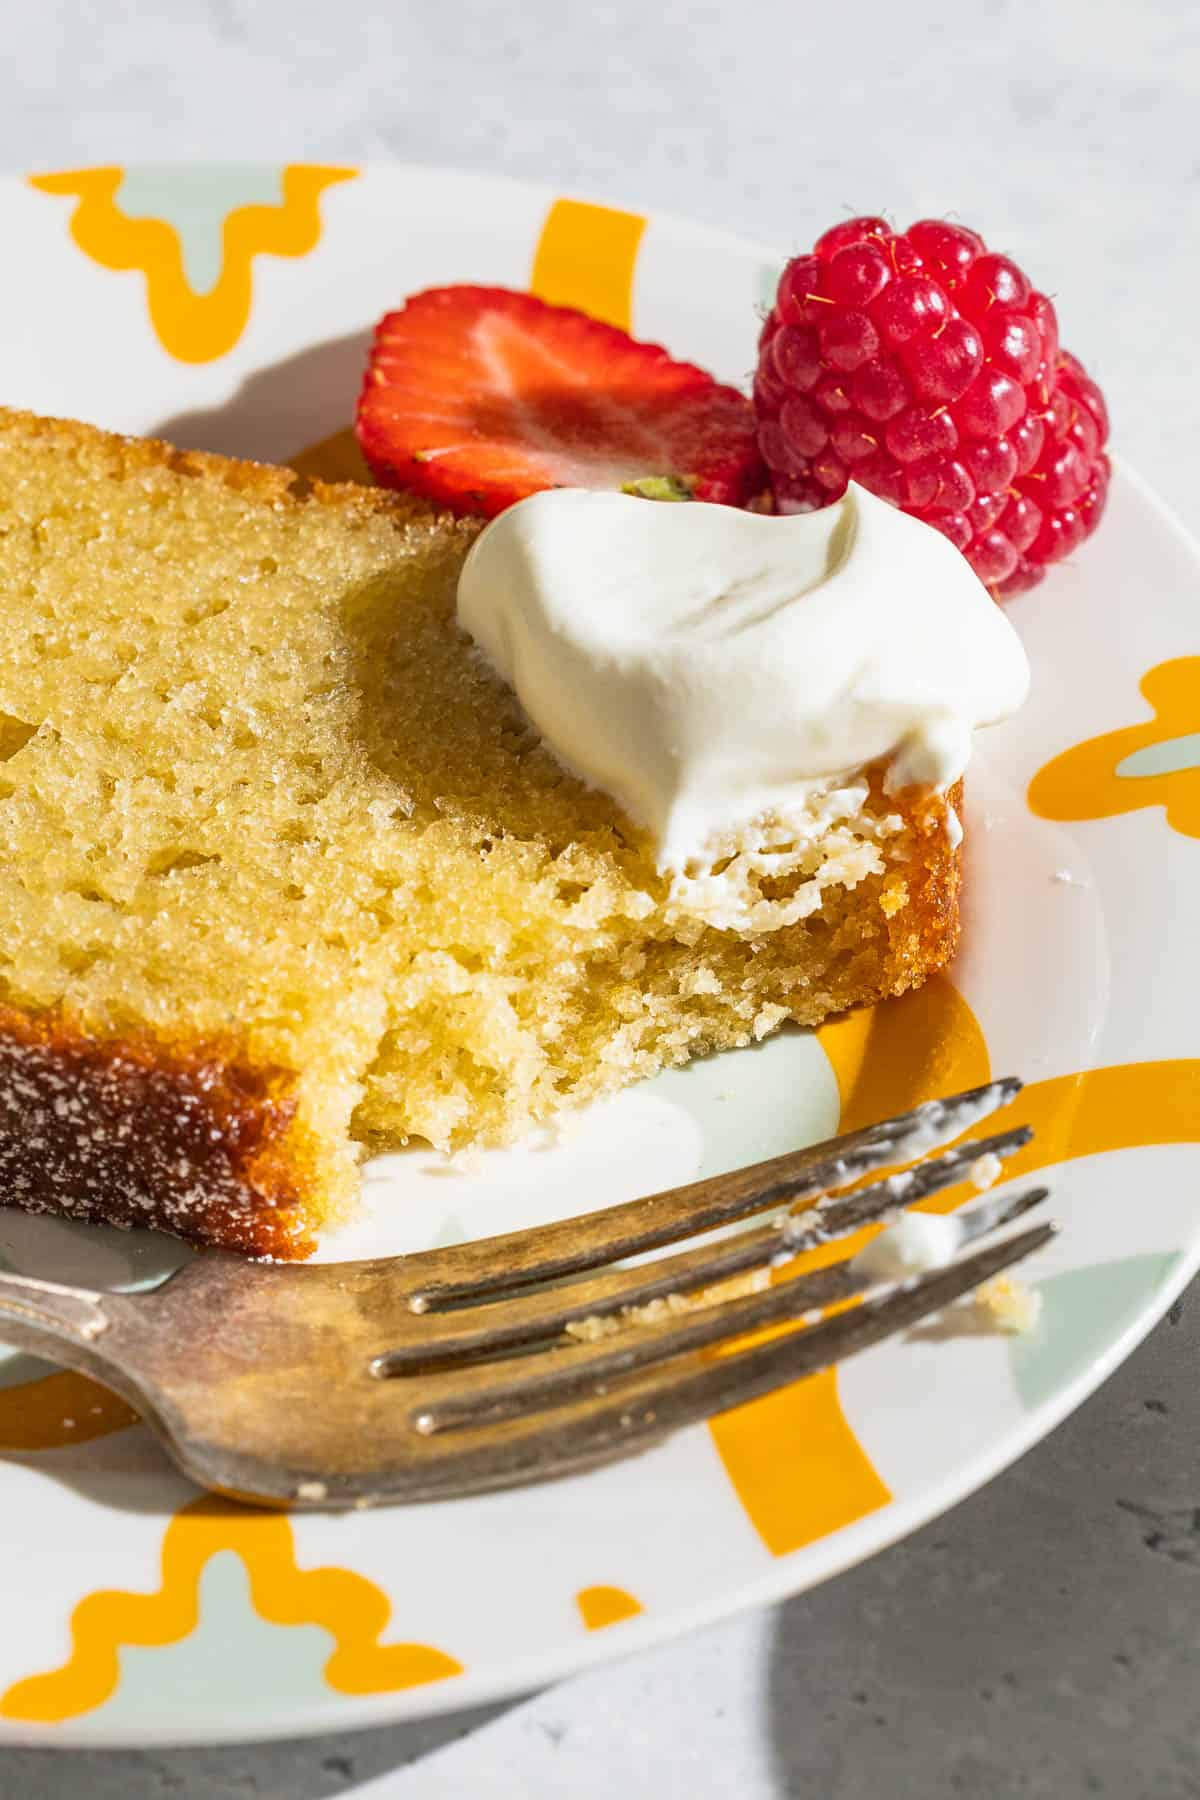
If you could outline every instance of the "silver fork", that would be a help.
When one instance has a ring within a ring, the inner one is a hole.
[[[208,1489],[265,1504],[330,1508],[445,1498],[569,1473],[643,1448],[685,1425],[753,1399],[908,1328],[1046,1244],[1056,1228],[1046,1223],[980,1246],[944,1268],[904,1282],[873,1284],[851,1260],[721,1298],[721,1284],[770,1270],[963,1180],[978,1157],[1011,1155],[1031,1138],[1026,1127],[944,1148],[1019,1092],[1020,1082],[1008,1079],[924,1105],[901,1117],[731,1173],[540,1228],[417,1255],[320,1266],[261,1264],[218,1253],[196,1257],[151,1292],[104,1293],[0,1273],[0,1338],[89,1374],[129,1400],[187,1476]],[[1013,1196],[991,1196],[964,1214],[967,1244],[1013,1222],[1046,1195],[1041,1187]],[[613,1264],[789,1203],[766,1223],[630,1268]],[[870,1174],[920,1158],[916,1166],[845,1192]],[[861,1303],[824,1317],[824,1308],[859,1297]]]

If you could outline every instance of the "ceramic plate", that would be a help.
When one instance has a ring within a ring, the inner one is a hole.
[[[449,1243],[618,1199],[755,1159],[995,1073],[1020,1072],[1029,1084],[1018,1110],[1039,1132],[1018,1173],[1049,1166],[1062,1236],[1027,1269],[1044,1302],[1038,1330],[1017,1338],[984,1329],[970,1308],[600,1473],[521,1492],[354,1516],[271,1515],[203,1499],[171,1470],[127,1408],[84,1380],[11,1354],[0,1366],[0,1741],[81,1744],[224,1741],[331,1730],[465,1706],[519,1691],[828,1578],[941,1512],[1044,1435],[1127,1355],[1200,1264],[1200,1046],[1195,1017],[1200,816],[1200,677],[1196,550],[1150,494],[1120,470],[1100,537],[1011,611],[1034,663],[1034,695],[1018,721],[993,733],[968,785],[969,915],[961,960],[915,995],[813,1034],[795,1031],[630,1091],[576,1119],[564,1140],[452,1165],[418,1151],[372,1165],[362,1219],[321,1252],[341,1257]],[[475,176],[403,167],[366,170],[293,164],[68,170],[0,184],[7,277],[0,289],[0,394],[6,402],[221,450],[353,473],[347,426],[371,321],[416,288],[461,280],[521,286],[595,312],[739,382],[753,366],[758,313],[779,272],[772,253],[713,231]],[[149,1280],[180,1256],[170,1242],[0,1213],[0,1252],[15,1269],[112,1285]]]

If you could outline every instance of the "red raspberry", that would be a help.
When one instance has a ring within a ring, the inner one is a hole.
[[[943,221],[924,220],[897,234],[881,218],[858,218],[835,226],[787,266],[762,333],[754,394],[760,448],[771,470],[779,511],[810,511],[839,498],[850,478],[938,528],[963,551],[982,580],[1003,598],[1038,583],[1047,564],[1068,555],[1095,529],[1104,507],[1109,476],[1107,414],[1100,391],[1075,358],[1059,348],[1055,309],[1010,259],[990,252],[977,233]]]

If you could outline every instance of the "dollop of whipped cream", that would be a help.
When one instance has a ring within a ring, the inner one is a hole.
[[[1028,691],[1028,663],[1016,633],[958,551],[939,532],[852,484],[841,501],[813,514],[774,517],[698,502],[671,504],[617,493],[565,488],[540,492],[504,511],[480,535],[460,572],[458,621],[521,701],[533,725],[568,770],[608,794],[656,839],[659,869],[701,885],[724,860],[744,852],[769,858],[799,834],[809,841],[855,815],[865,800],[864,766],[889,759],[889,787],[946,788],[960,777],[969,759],[972,729],[1015,712]]]
[[[906,1212],[897,1220],[883,1229],[855,1256],[850,1265],[852,1273],[864,1280],[875,1282],[903,1281],[947,1266],[955,1257],[965,1241],[967,1233],[964,1222],[959,1216]]]

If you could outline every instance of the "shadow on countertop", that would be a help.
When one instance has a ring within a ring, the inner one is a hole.
[[[1178,1307],[1098,1395],[1011,1470],[945,1517],[841,1578],[782,1605],[774,1616],[767,1704],[776,1794],[824,1800],[1033,1800],[1192,1800],[1200,1794],[1200,1393],[1200,1300]]]
[[[510,1701],[395,1726],[266,1744],[180,1749],[69,1752],[35,1749],[0,1752],[0,1794],[7,1800],[124,1800],[247,1800],[333,1800],[380,1776],[405,1769],[492,1722],[520,1701]]]

